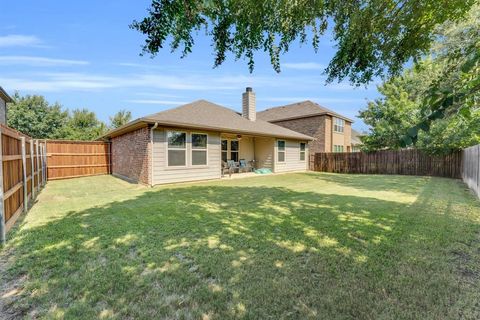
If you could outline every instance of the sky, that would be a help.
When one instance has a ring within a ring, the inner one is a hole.
[[[323,72],[336,50],[329,34],[322,38],[319,50],[316,54],[310,44],[294,44],[289,52],[281,57],[281,73],[277,73],[272,69],[268,55],[259,52],[255,57],[255,70],[250,74],[246,61],[230,59],[219,67],[213,68],[214,57],[210,39],[202,33],[198,34],[193,52],[181,60],[181,52],[171,53],[168,46],[153,59],[148,55],[140,56],[145,37],[138,32],[129,28],[129,24],[135,19],[140,20],[146,16],[150,0],[61,1],[57,0],[0,0],[0,10],[3,14],[0,20],[0,84],[8,93],[33,94],[43,95],[51,102],[58,102],[68,109],[86,108],[95,112],[100,120],[108,122],[109,116],[122,109],[130,110],[134,118],[161,111],[199,99],[205,99],[241,112],[241,95],[247,87],[253,87],[256,94],[258,111],[271,107],[307,100],[314,101],[354,120],[353,128],[364,131],[366,127],[357,116],[359,110],[365,108],[368,102],[379,96],[375,83],[360,87],[351,86],[348,82],[326,84]]]

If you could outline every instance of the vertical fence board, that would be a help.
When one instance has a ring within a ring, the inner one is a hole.
[[[38,176],[35,182],[35,177],[39,170],[44,170],[44,165],[35,162],[34,142],[31,138],[15,130],[4,125],[0,125],[0,133],[1,170],[0,179],[2,186],[0,193],[1,198],[0,203],[0,211],[2,212],[4,224],[3,232],[8,232],[23,211],[28,208],[28,198],[35,198],[35,187],[38,186]],[[1,240],[6,240],[0,236]]]
[[[386,150],[369,153],[360,152],[344,153],[317,153],[312,156],[310,166],[313,171],[344,173],[373,174],[391,174],[408,175],[437,176],[455,178],[462,178],[461,167],[462,152],[457,152],[443,156],[437,156],[429,155],[419,150],[413,149],[406,150]]]
[[[75,141],[47,140],[46,144],[47,166],[47,174],[48,180],[62,179],[86,176],[109,174],[111,165],[110,156],[110,143],[97,141]]]
[[[479,198],[480,196],[480,144],[463,150],[462,169],[462,178],[464,182],[468,185],[468,187],[474,191]]]

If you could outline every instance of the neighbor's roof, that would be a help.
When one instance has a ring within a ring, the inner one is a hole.
[[[248,134],[262,136],[288,138],[303,140],[313,140],[312,137],[278,126],[262,120],[251,121],[243,117],[238,113],[230,109],[205,100],[199,100],[182,106],[140,118],[109,132],[100,138],[105,138],[117,136],[138,128],[147,123],[157,123],[164,126],[200,129],[230,133],[241,134]]]
[[[286,120],[297,119],[301,118],[314,116],[327,114],[343,119],[350,122],[354,122],[352,120],[331,110],[324,107],[310,100],[300,102],[291,104],[283,106],[273,107],[257,113],[257,117],[263,120],[272,122]]]
[[[0,98],[1,98],[8,103],[13,103],[14,101],[0,85]]]
[[[351,131],[351,144],[354,145],[359,145],[363,144],[360,138],[360,137],[365,135],[353,129]]]

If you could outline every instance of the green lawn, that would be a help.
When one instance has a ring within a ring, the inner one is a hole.
[[[393,176],[299,173],[149,188],[130,184],[110,176],[105,176],[49,182],[33,208],[10,235],[9,242],[0,254],[1,299],[2,317],[86,319],[231,319],[479,319],[480,313],[480,203],[459,180],[437,178]]]

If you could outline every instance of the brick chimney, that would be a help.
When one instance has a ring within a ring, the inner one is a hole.
[[[251,87],[247,87],[245,92],[242,95],[242,116],[249,120],[254,121],[256,120],[256,107],[255,94],[252,89]]]

